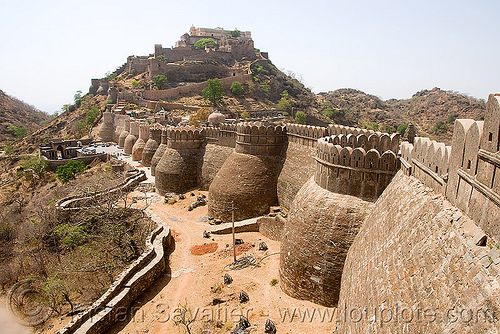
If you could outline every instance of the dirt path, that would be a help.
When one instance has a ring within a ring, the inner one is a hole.
[[[275,254],[264,258],[259,266],[237,270],[227,271],[235,281],[229,285],[223,285],[224,267],[232,262],[232,235],[213,235],[210,239],[202,238],[203,231],[212,228],[203,218],[207,216],[207,206],[200,207],[188,212],[187,207],[197,199],[187,193],[186,198],[172,205],[163,203],[152,204],[150,208],[169,225],[176,240],[175,249],[170,256],[170,272],[158,281],[139,300],[134,303],[127,317],[121,320],[110,333],[186,333],[184,326],[175,324],[173,320],[179,320],[179,305],[186,305],[190,310],[194,322],[190,325],[191,333],[229,333],[241,315],[247,317],[257,333],[264,333],[264,325],[267,319],[271,319],[276,323],[279,333],[307,333],[313,330],[318,333],[331,333],[336,325],[333,317],[334,309],[327,309],[311,303],[294,299],[283,293],[279,287],[279,253],[280,244],[256,232],[238,233],[236,237],[244,240],[244,244],[240,246],[245,251],[238,258],[252,254],[258,261],[268,254]],[[250,301],[243,304],[239,303],[238,297],[240,290],[246,291],[250,297]],[[217,244],[215,252],[198,255],[193,255],[190,250],[195,245],[197,252],[205,253],[204,249],[214,248],[213,242]],[[258,244],[264,240],[270,249],[266,252],[258,250]],[[218,299],[220,304],[213,306],[213,299]],[[278,281],[276,285],[270,284],[274,280]],[[202,192],[195,191],[196,196]]]

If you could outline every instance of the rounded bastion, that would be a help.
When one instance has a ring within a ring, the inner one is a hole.
[[[149,138],[146,143],[143,150],[142,155],[142,165],[145,167],[150,167],[152,159],[154,155],[160,144],[161,138],[162,127],[158,126],[152,126],[149,131]]]
[[[120,133],[118,141],[118,147],[120,148],[124,148],[126,138],[130,133],[130,117],[126,117],[124,120],[123,131]]]
[[[282,164],[281,154],[286,140],[286,132],[283,126],[262,126],[257,124],[239,123],[236,130],[236,146],[234,150],[224,163],[209,187],[209,200],[208,207],[209,215],[225,221],[231,221],[231,212],[228,212],[232,201],[237,209],[234,213],[236,221],[262,215],[269,211],[269,207],[278,203],[276,188],[278,177]]]
[[[156,167],[157,165],[161,159],[167,147],[168,138],[167,133],[167,129],[163,129],[161,132],[161,141],[151,160],[151,175],[155,177]]]
[[[103,115],[103,121],[99,129],[98,135],[101,139],[103,141],[113,141],[114,127],[113,123],[114,121],[114,114],[110,112],[104,112]]]
[[[281,245],[280,274],[282,291],[297,299],[308,300],[321,305],[329,307],[336,306],[338,302],[342,272],[348,250],[373,204],[353,196],[333,193],[321,187],[311,178],[300,190],[292,203],[289,218],[285,225],[285,230]]]
[[[138,161],[142,159],[142,154],[147,141],[149,137],[149,132],[150,126],[147,124],[141,124],[139,127],[139,137],[135,143],[134,144],[132,150],[132,160],[134,161]]]
[[[132,154],[133,146],[137,140],[137,138],[139,135],[139,127],[140,123],[136,121],[131,121],[130,124],[130,133],[126,138],[124,142],[124,153],[128,154]]]

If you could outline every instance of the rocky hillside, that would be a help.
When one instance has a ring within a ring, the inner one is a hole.
[[[428,136],[434,139],[450,144],[453,131],[453,123],[456,118],[470,118],[481,121],[484,117],[485,107],[485,101],[476,99],[459,93],[434,88],[430,90],[423,90],[415,94],[409,99],[398,100],[394,99],[384,101],[377,97],[354,89],[341,89],[331,92],[317,94],[318,102],[322,113],[338,124],[357,126],[385,131],[395,131],[401,124],[414,123],[421,136]]]
[[[12,141],[18,139],[27,134],[33,132],[38,129],[49,119],[49,115],[22,101],[8,95],[0,89],[0,145],[7,141]]]

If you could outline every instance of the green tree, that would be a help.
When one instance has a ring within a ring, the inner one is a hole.
[[[324,109],[323,108],[322,114],[327,117],[331,119],[332,119],[334,115],[333,109],[332,107],[328,107]]]
[[[164,75],[157,75],[153,77],[153,84],[159,89],[161,89],[167,81],[167,77]]]
[[[219,107],[222,103],[222,99],[225,94],[222,86],[222,82],[217,78],[213,78],[215,79],[208,79],[207,82],[207,87],[202,90],[202,94],[205,99],[205,100],[209,100],[213,105],[215,107]]]
[[[137,70],[136,69],[132,69],[130,72],[131,75],[134,76],[137,74]]]
[[[92,125],[95,121],[99,113],[99,109],[95,106],[93,106],[87,111],[86,116],[86,124],[88,125]]]
[[[205,49],[205,46],[208,45],[216,46],[216,43],[214,39],[210,38],[205,38],[198,40],[194,45],[195,49]]]
[[[393,133],[394,132],[394,128],[390,125],[386,124],[382,124],[380,128],[381,132],[389,133]]]
[[[6,156],[10,156],[14,154],[15,152],[14,148],[13,147],[11,142],[7,142],[3,148],[4,152],[4,153]]]
[[[237,29],[234,30],[230,32],[230,33],[232,37],[237,38],[235,37],[239,37],[241,36],[241,32]]]
[[[243,95],[244,91],[243,85],[239,82],[238,81],[233,81],[230,87],[230,91],[236,96],[240,96]]]
[[[80,105],[80,104],[82,100],[82,92],[83,91],[79,90],[75,93],[74,98],[74,102],[76,105]]]
[[[407,124],[403,123],[405,124],[401,124],[397,127],[397,131],[401,136],[405,136],[404,135],[408,126],[408,124]]]
[[[306,124],[306,114],[304,112],[300,111],[298,111],[295,116],[295,121],[300,124]]]
[[[161,55],[155,58],[162,62],[167,62],[168,60],[165,56]]]
[[[289,112],[292,108],[294,104],[294,101],[290,99],[289,100],[289,95],[287,91],[285,89],[281,94],[281,98],[276,107],[277,109]]]
[[[38,176],[39,178],[43,176],[44,172],[48,169],[48,165],[46,160],[42,158],[33,156],[29,156],[26,158],[24,158],[18,169],[18,175],[22,175],[28,181],[32,180],[34,175]]]
[[[447,115],[447,119],[446,122],[450,124],[455,122],[454,121],[459,117],[457,116],[459,116],[457,112],[452,112]]]
[[[16,138],[22,138],[27,135],[27,131],[25,127],[21,126],[9,125],[8,127],[8,131],[12,132]]]
[[[86,131],[86,124],[84,121],[78,120],[80,121],[75,121],[73,124],[74,130],[76,130],[80,138],[84,136]]]
[[[137,89],[135,88],[139,88],[140,84],[140,82],[136,80],[133,80],[131,84],[132,84],[132,88]]]
[[[70,161],[64,165],[58,166],[56,172],[57,177],[64,183],[68,182],[69,180],[73,179],[77,176],[76,175],[84,173],[86,169],[86,167],[83,162],[79,161],[72,160]]]
[[[376,122],[368,122],[367,126],[366,124],[366,129],[371,130],[377,131],[379,128],[379,124]]]

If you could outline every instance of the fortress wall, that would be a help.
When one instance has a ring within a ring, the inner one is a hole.
[[[237,124],[226,124],[224,123],[217,127],[206,127],[205,138],[206,136],[207,143],[213,143],[222,146],[230,147],[234,148],[236,145],[236,130]]]
[[[224,163],[231,154],[233,152],[233,148],[229,146],[220,146],[222,145],[208,143],[205,147],[204,151],[202,164],[201,169],[201,173],[200,190],[208,190],[213,180],[221,168]]]
[[[381,154],[375,149],[371,149],[366,152],[362,147],[353,148],[348,146],[344,147],[330,142],[333,137],[326,137],[318,140],[317,147],[315,176],[314,177],[316,183],[322,188],[335,193],[346,194],[362,198],[368,200],[376,200],[387,186],[398,169],[397,158],[393,151],[387,150]]]
[[[177,64],[178,63],[171,63],[165,62],[155,59],[149,59],[149,77],[152,78],[157,75],[165,75],[170,82],[196,82],[205,81],[209,79],[225,77],[229,76],[230,71],[226,66],[212,63],[202,63],[198,62]]]
[[[498,327],[500,280],[498,275],[500,262],[499,251],[491,241],[485,246],[475,245],[485,234],[473,221],[450,204],[443,195],[438,194],[415,178],[406,176],[401,170],[375,204],[360,230],[349,250],[343,271],[337,319],[337,331],[341,333],[398,332],[402,330],[409,333],[438,333],[442,332],[471,333],[486,333]],[[498,318],[492,320],[493,313]]]
[[[288,138],[288,143],[297,143],[304,146],[316,147],[316,141],[320,138],[325,137],[328,133],[328,129],[323,127],[295,124],[287,123],[286,127]]]
[[[149,61],[149,57],[147,56],[129,56],[127,59],[127,63],[129,74],[134,68],[137,72],[137,74],[146,72],[148,71]]]
[[[289,217],[285,225],[285,229],[281,245],[280,274],[281,288],[289,295],[295,298],[307,300],[329,307],[337,305],[340,290],[342,270],[347,253],[352,242],[373,204],[356,197],[334,193],[320,187],[311,177],[298,192],[291,206]]]
[[[205,130],[194,129],[194,127],[181,127],[177,128],[167,128],[167,146],[164,153],[155,168],[155,186],[161,195],[163,195],[168,192],[183,193],[199,185],[200,183],[202,159],[203,155],[202,147],[204,143],[204,138]]]
[[[201,83],[190,84],[190,85],[173,88],[165,90],[145,90],[143,94],[143,98],[150,100],[162,100],[174,97],[187,95],[196,93],[200,93],[207,86],[206,82],[199,82]],[[242,83],[252,80],[252,74],[242,74],[240,75],[225,77],[218,79],[222,82],[224,90],[229,91],[230,86],[234,81],[238,81]]]
[[[152,159],[161,142],[161,134],[164,127],[156,124],[150,127],[149,137],[144,147],[142,154],[142,165],[146,167],[151,167]]]
[[[286,142],[286,129],[281,126],[266,126],[253,123],[239,123],[236,128],[236,147],[225,161],[210,185],[208,209],[209,214],[226,222],[231,220],[231,213],[227,211],[231,206],[231,201],[239,209],[235,211],[235,220],[241,220],[261,215],[268,212],[270,206],[278,204],[276,187],[282,164],[282,152]]]
[[[500,214],[500,182],[497,171],[500,166],[500,94],[490,94],[488,101],[484,122],[464,119],[456,119],[451,147],[426,138],[416,137],[413,145],[406,142],[401,145],[401,162],[405,174],[414,176],[439,193],[445,194],[448,200],[466,213],[495,240],[500,240],[500,223],[497,218]]]
[[[283,166],[279,175],[277,186],[277,194],[280,206],[289,209],[297,193],[309,178],[314,175],[316,163],[314,157],[315,157],[316,149],[311,146],[304,146],[299,143],[289,141],[287,147],[283,160]],[[293,137],[288,136],[289,139]]]

